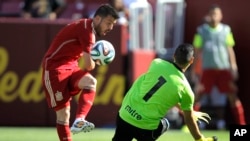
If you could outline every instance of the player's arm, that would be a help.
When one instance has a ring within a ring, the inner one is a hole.
[[[236,80],[238,77],[238,69],[236,59],[235,53],[233,47],[235,44],[235,43],[232,32],[231,32],[227,35],[226,42],[228,48],[229,58],[229,59],[231,67],[231,70],[234,77]]]
[[[82,28],[83,23],[78,23],[79,25],[77,27],[78,35],[78,39],[80,43],[83,50],[83,59],[84,63],[83,68],[84,69],[88,71],[90,71],[94,69],[95,68],[95,64],[96,64],[93,60],[90,54],[91,49],[94,43],[92,37],[93,39],[92,34],[92,32],[86,31],[86,33],[82,32],[82,30],[86,30],[87,29],[82,29],[83,27]]]
[[[228,47],[229,58],[231,67],[231,71],[234,78],[236,81],[238,78],[238,69],[236,61],[235,53],[232,47]]]
[[[86,52],[83,52],[84,67],[83,69],[85,69],[89,71],[93,70],[95,67],[95,63],[92,59],[90,54]]]
[[[200,133],[200,132],[199,128],[195,119],[193,116],[193,111],[189,111],[185,110],[183,112],[185,124],[186,124],[191,134],[195,140],[198,140],[204,136]]]
[[[214,141],[213,138],[206,138],[202,135],[200,131],[197,123],[198,120],[202,120],[207,121],[206,117],[207,118],[210,118],[208,114],[200,112],[194,111],[193,109],[194,97],[195,99],[194,94],[190,86],[191,85],[186,84],[185,89],[183,89],[182,94],[182,99],[180,103],[179,108],[181,108],[183,112],[183,115],[185,123],[187,126],[191,134],[195,140],[196,141]]]
[[[187,126],[191,134],[195,140],[196,141],[217,141],[217,139],[214,135],[214,137],[204,137],[201,133],[199,129],[195,118],[194,115],[193,111],[184,110],[183,112],[184,116],[184,119]]]
[[[194,49],[195,47],[195,52],[194,54],[195,58],[193,64],[191,68],[191,77],[192,81],[196,83],[196,82],[200,82],[198,80],[200,79],[201,71],[201,65],[202,53],[202,49],[201,49],[203,42],[202,38],[200,34],[196,33],[194,37],[193,43]]]

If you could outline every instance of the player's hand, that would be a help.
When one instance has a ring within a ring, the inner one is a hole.
[[[193,112],[194,114],[193,115],[196,121],[202,120],[203,121],[207,123],[208,125],[209,123],[208,119],[209,120],[211,120],[211,118],[207,113],[195,111]]]
[[[101,65],[101,64],[100,60],[94,60],[95,64],[99,66]]]
[[[218,141],[217,137],[215,136],[211,137],[206,137],[208,138],[203,137],[200,139],[195,141]]]

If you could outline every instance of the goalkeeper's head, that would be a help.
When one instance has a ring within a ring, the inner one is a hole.
[[[183,72],[186,71],[187,68],[193,63],[194,57],[194,48],[191,44],[185,43],[184,44],[180,44],[175,51],[174,56],[174,63],[179,66],[182,70]]]

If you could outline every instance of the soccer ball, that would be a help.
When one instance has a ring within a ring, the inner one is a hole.
[[[109,41],[104,40],[100,40],[96,42],[93,46],[90,53],[92,58],[96,63],[98,65],[105,65],[109,64],[114,60],[115,56],[115,50],[113,46]]]

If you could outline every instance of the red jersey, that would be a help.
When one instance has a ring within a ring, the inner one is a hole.
[[[56,69],[69,68],[78,64],[78,61],[83,54],[83,51],[89,53],[91,49],[91,48],[95,42],[95,32],[92,25],[92,19],[81,19],[69,24],[66,26],[56,35],[51,44],[43,59],[43,65],[46,70]]]

